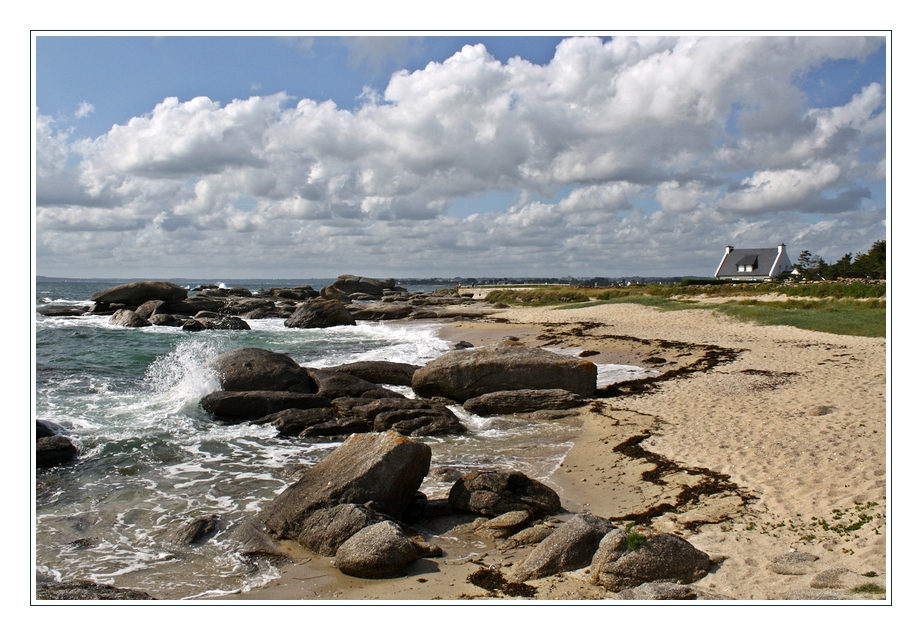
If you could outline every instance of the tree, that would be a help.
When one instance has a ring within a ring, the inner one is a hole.
[[[886,278],[886,240],[880,240],[875,242],[866,254],[858,254],[852,264],[852,268],[856,275],[871,278],[883,279]]]

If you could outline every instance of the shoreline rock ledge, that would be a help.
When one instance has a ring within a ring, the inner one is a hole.
[[[597,381],[597,366],[589,361],[507,341],[484,347],[451,351],[430,362],[413,374],[412,387],[416,394],[424,398],[445,397],[462,403],[469,399],[490,393],[505,391],[560,389],[582,397],[590,397],[595,393]]]

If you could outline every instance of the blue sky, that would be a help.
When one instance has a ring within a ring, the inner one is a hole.
[[[785,242],[793,257],[804,249],[831,259],[866,250],[886,233],[886,50],[884,38],[873,33],[833,37],[646,35],[560,37],[486,36],[94,36],[52,34],[35,39],[36,259],[40,275],[152,277],[323,277],[346,273],[386,276],[548,275],[601,276],[713,274],[725,244],[759,248]]]

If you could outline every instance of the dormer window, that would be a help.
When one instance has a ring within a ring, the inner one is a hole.
[[[742,273],[750,273],[754,271],[758,268],[758,255],[751,255],[743,258],[737,263],[737,272]]]

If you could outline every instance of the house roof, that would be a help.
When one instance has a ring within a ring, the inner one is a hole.
[[[726,255],[717,272],[715,277],[733,277],[742,276],[751,277],[770,276],[772,268],[779,255],[779,247],[769,248],[749,248],[733,249]],[[786,268],[790,271],[790,262],[785,256],[779,264],[779,268],[782,272]],[[737,267],[743,265],[752,265],[752,271],[740,272]]]

